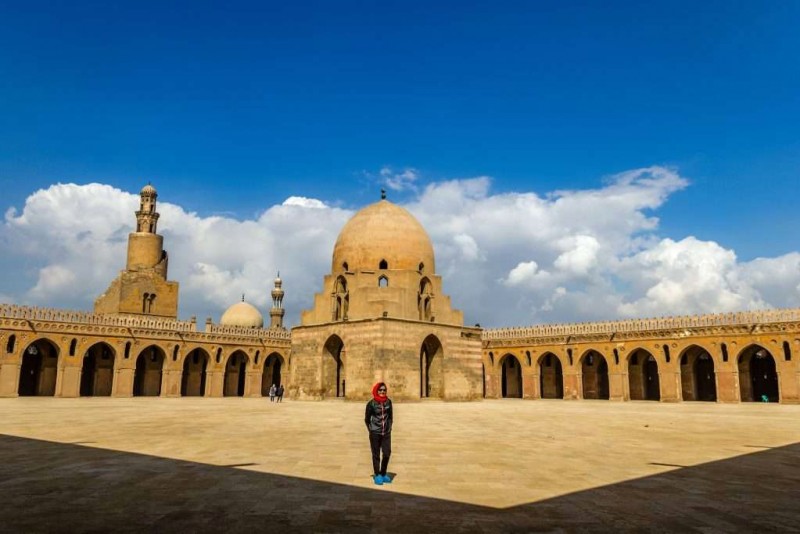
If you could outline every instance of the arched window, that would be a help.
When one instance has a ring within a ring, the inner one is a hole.
[[[526,355],[527,363],[528,366],[531,366],[531,356],[530,351],[526,351]]]
[[[388,287],[389,283],[388,278],[385,276],[380,276],[378,280],[378,283],[379,287]]]
[[[343,276],[339,276],[336,281],[334,289],[333,302],[332,319],[335,321],[346,320],[349,306],[349,294],[347,288],[347,281]]]
[[[723,362],[727,362],[729,357],[727,347],[725,343],[722,343],[721,346],[722,356]]]
[[[428,278],[424,277],[420,282],[420,287],[418,295],[418,306],[419,320],[424,321],[433,321],[433,301],[432,286]]]
[[[11,354],[14,350],[15,346],[16,336],[15,335],[11,335],[8,340],[6,348],[6,352]]]
[[[127,359],[130,357],[131,342],[127,342],[125,346],[124,358]]]
[[[670,354],[669,347],[665,344],[664,346],[663,344],[663,349],[665,357],[666,362],[669,363],[670,361]]]
[[[176,344],[174,347],[173,354],[173,361],[177,361],[179,350],[179,345]]]
[[[347,262],[344,262],[342,265],[342,267],[345,272],[349,271],[349,267]]]
[[[218,348],[216,354],[216,363],[220,363],[221,359],[221,348]]]
[[[424,263],[420,262],[418,267],[418,271],[421,273],[425,272],[424,271]]]
[[[791,356],[792,358],[790,346],[788,342],[784,341],[783,344],[783,348],[785,361],[791,361]]]
[[[74,356],[75,354],[76,349],[77,345],[77,339],[73,339],[70,344],[69,353],[70,356]]]
[[[383,270],[388,269],[388,262],[384,259],[382,259],[379,264],[379,269]]]
[[[142,306],[142,313],[144,314],[148,313],[148,305],[150,301],[150,294],[148,293],[144,293],[143,297]]]

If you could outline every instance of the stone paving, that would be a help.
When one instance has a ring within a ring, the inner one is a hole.
[[[109,531],[226,532],[443,532],[652,531],[711,532],[800,531],[800,406],[781,405],[583,401],[487,401],[471,403],[426,402],[397,404],[391,472],[396,474],[392,486],[374,487],[362,404],[338,401],[269,403],[268,399],[201,399],[17,398],[0,400],[0,532],[104,532]]]

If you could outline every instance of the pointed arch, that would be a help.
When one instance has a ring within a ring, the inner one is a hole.
[[[776,360],[770,351],[761,345],[757,344],[751,344],[740,351],[737,361],[738,366],[740,389],[740,398],[742,402],[780,402],[780,390],[777,372]]]
[[[715,363],[711,353],[701,345],[693,344],[685,348],[680,354],[678,358],[681,374],[681,392],[683,401],[699,401],[716,402],[717,398]]]
[[[540,356],[537,362],[539,371],[540,391],[540,397],[544,399],[563,399],[563,369],[561,360],[557,355],[551,352],[546,352]]]
[[[593,349],[588,349],[580,359],[582,379],[583,399],[598,399],[607,400],[610,398],[609,391],[609,385],[608,364],[605,357],[598,351]]]
[[[660,382],[658,368],[658,363],[654,355],[650,352],[642,348],[634,349],[627,357],[629,391],[631,400],[646,400],[659,401],[661,396],[660,393]]]
[[[433,316],[433,290],[431,282],[427,277],[423,277],[420,282],[418,296],[418,310],[419,320],[423,321],[430,322]]]
[[[206,396],[207,373],[209,364],[211,360],[210,354],[202,348],[196,347],[189,351],[183,359],[181,382],[181,396]]]
[[[522,365],[518,358],[510,352],[500,358],[501,374],[501,396],[504,398],[523,398]]]
[[[110,396],[113,389],[114,370],[116,357],[116,354],[112,346],[105,342],[97,342],[89,347],[85,352],[82,359],[80,389],[80,396]]]
[[[137,357],[134,378],[134,388],[133,392],[134,396],[159,396],[161,392],[163,366],[166,359],[166,355],[163,349],[156,345],[150,345],[142,350]]]
[[[235,396],[242,397],[246,395],[247,380],[247,369],[249,362],[249,357],[243,350],[239,349],[231,353],[228,357],[225,364],[223,396]]]
[[[347,281],[344,276],[341,275],[337,277],[334,287],[333,302],[333,321],[340,321],[347,320],[349,307],[349,294],[347,286]]]
[[[262,396],[268,396],[270,388],[273,384],[277,387],[281,385],[283,381],[283,374],[285,367],[285,361],[283,356],[277,352],[271,352],[265,359],[263,365],[261,392]]]
[[[327,340],[323,347],[322,382],[322,393],[324,397],[346,397],[346,355],[344,341],[337,335],[333,333]]]
[[[443,347],[439,339],[434,335],[430,334],[424,340],[421,345],[420,352],[420,398],[444,398],[444,380]]]
[[[23,351],[18,386],[18,396],[54,396],[59,370],[59,360],[60,352],[57,344],[49,339],[41,338],[30,343]]]

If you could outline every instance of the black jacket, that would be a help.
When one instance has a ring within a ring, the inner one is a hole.
[[[393,417],[393,409],[391,400],[387,399],[384,403],[380,403],[372,399],[366,403],[365,418],[365,423],[370,433],[385,435],[390,433],[392,429]]]

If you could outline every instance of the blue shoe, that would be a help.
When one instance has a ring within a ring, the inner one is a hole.
[[[384,475],[380,478],[382,478],[382,483],[386,484],[390,484],[392,483],[392,479],[387,475]]]
[[[384,478],[380,475],[375,475],[373,476],[374,484],[377,485],[382,485],[384,482]]]

